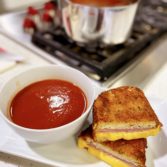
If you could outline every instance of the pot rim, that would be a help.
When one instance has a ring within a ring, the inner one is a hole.
[[[116,10],[120,9],[118,10],[126,8],[130,6],[138,4],[140,0],[136,0],[136,2],[128,4],[129,5],[122,5],[109,7],[105,6],[101,7],[97,6],[91,6],[78,3],[75,3],[70,0],[63,0],[65,1],[69,4],[81,7],[93,8],[100,9],[112,9]]]

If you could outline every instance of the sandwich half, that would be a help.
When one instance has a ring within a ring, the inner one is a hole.
[[[92,134],[92,130],[90,126],[89,128],[82,132],[78,139],[78,145],[80,148],[87,149],[87,151],[91,154],[107,163],[113,167],[145,167],[146,157],[145,153],[147,145],[147,143],[146,139],[122,140],[124,139],[114,141],[98,142],[94,140],[93,139]]]
[[[134,87],[125,86],[106,91],[100,94],[95,101],[93,107],[93,136],[95,140],[100,142],[109,140],[113,141],[121,139],[131,140],[132,139],[145,138],[149,136],[153,136],[157,134],[160,130],[162,125],[144,94],[143,91],[138,88]]]

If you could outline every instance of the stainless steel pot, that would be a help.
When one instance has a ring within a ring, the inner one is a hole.
[[[129,36],[136,12],[138,5],[138,1],[132,4],[124,6],[114,7],[95,7],[77,4],[73,3],[69,0],[61,0],[63,25],[66,32],[68,36],[72,38],[75,41],[82,43],[89,43],[93,41],[99,41],[105,44],[112,44],[110,45],[123,43],[128,37]]]

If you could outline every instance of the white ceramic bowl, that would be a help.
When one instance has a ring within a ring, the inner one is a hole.
[[[7,124],[12,128],[21,136],[26,140],[29,141],[39,143],[49,143],[62,140],[77,133],[79,131],[80,131],[90,112],[95,96],[95,89],[93,85],[91,80],[85,75],[81,72],[75,69],[68,67],[56,65],[46,65],[42,66],[38,66],[32,67],[12,77],[3,84],[0,89],[0,114]],[[43,80],[47,80],[45,79],[60,79],[68,81],[75,84],[83,90],[87,98],[88,104],[87,109],[80,117],[73,121],[65,125],[56,128],[41,130],[31,129],[22,127],[13,123],[7,115],[12,98],[16,95],[17,91],[18,92],[26,86],[32,83]]]

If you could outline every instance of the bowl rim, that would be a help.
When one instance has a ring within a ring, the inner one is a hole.
[[[4,120],[8,122],[10,125],[15,127],[21,130],[27,131],[28,132],[41,133],[53,131],[57,130],[57,131],[68,127],[69,126],[78,122],[85,116],[90,114],[93,103],[95,99],[95,86],[89,77],[87,76],[82,72],[74,68],[63,65],[50,64],[48,65],[44,65],[32,66],[12,76],[2,83],[1,88],[0,86],[0,91],[4,88],[7,83],[8,83],[14,78],[31,70],[41,68],[54,67],[59,68],[72,70],[76,72],[80,73],[80,76],[81,75],[88,80],[90,85],[91,85],[92,89],[92,96],[90,104],[84,112],[79,117],[72,121],[64,125],[58,127],[46,129],[36,129],[28,128],[18,125],[13,122],[12,122],[2,111],[0,106],[0,114]]]

